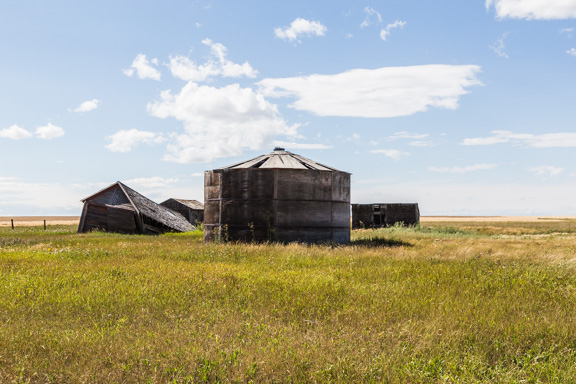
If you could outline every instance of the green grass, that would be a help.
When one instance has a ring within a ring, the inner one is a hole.
[[[78,235],[72,227],[0,229],[0,383],[62,383],[325,382],[462,383],[576,382],[576,239],[573,223],[543,222],[535,226],[529,223],[486,223],[482,226],[453,223],[417,227],[354,231],[350,245],[203,244],[201,232],[155,236],[130,236],[97,232]]]

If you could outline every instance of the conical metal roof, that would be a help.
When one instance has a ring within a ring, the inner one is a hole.
[[[258,168],[281,169],[306,169],[324,171],[333,171],[342,172],[334,168],[321,164],[309,159],[285,150],[284,148],[276,147],[273,152],[248,160],[232,165],[219,168],[220,169],[237,169]]]

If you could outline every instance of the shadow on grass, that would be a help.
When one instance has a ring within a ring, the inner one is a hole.
[[[351,240],[346,246],[361,246],[373,248],[388,247],[413,247],[413,245],[409,243],[402,241],[390,239],[382,238],[371,238],[367,239],[359,239]]]

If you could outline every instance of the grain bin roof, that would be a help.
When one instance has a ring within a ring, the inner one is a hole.
[[[228,169],[266,168],[273,169],[306,169],[324,171],[333,171],[342,172],[334,168],[321,164],[309,159],[285,150],[284,148],[275,148],[273,152],[239,163],[219,168],[223,170]]]

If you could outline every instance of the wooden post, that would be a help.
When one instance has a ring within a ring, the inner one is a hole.
[[[44,230],[46,230],[46,220],[44,220]]]
[[[13,231],[14,229],[14,221],[15,220],[11,219],[11,225]]]

